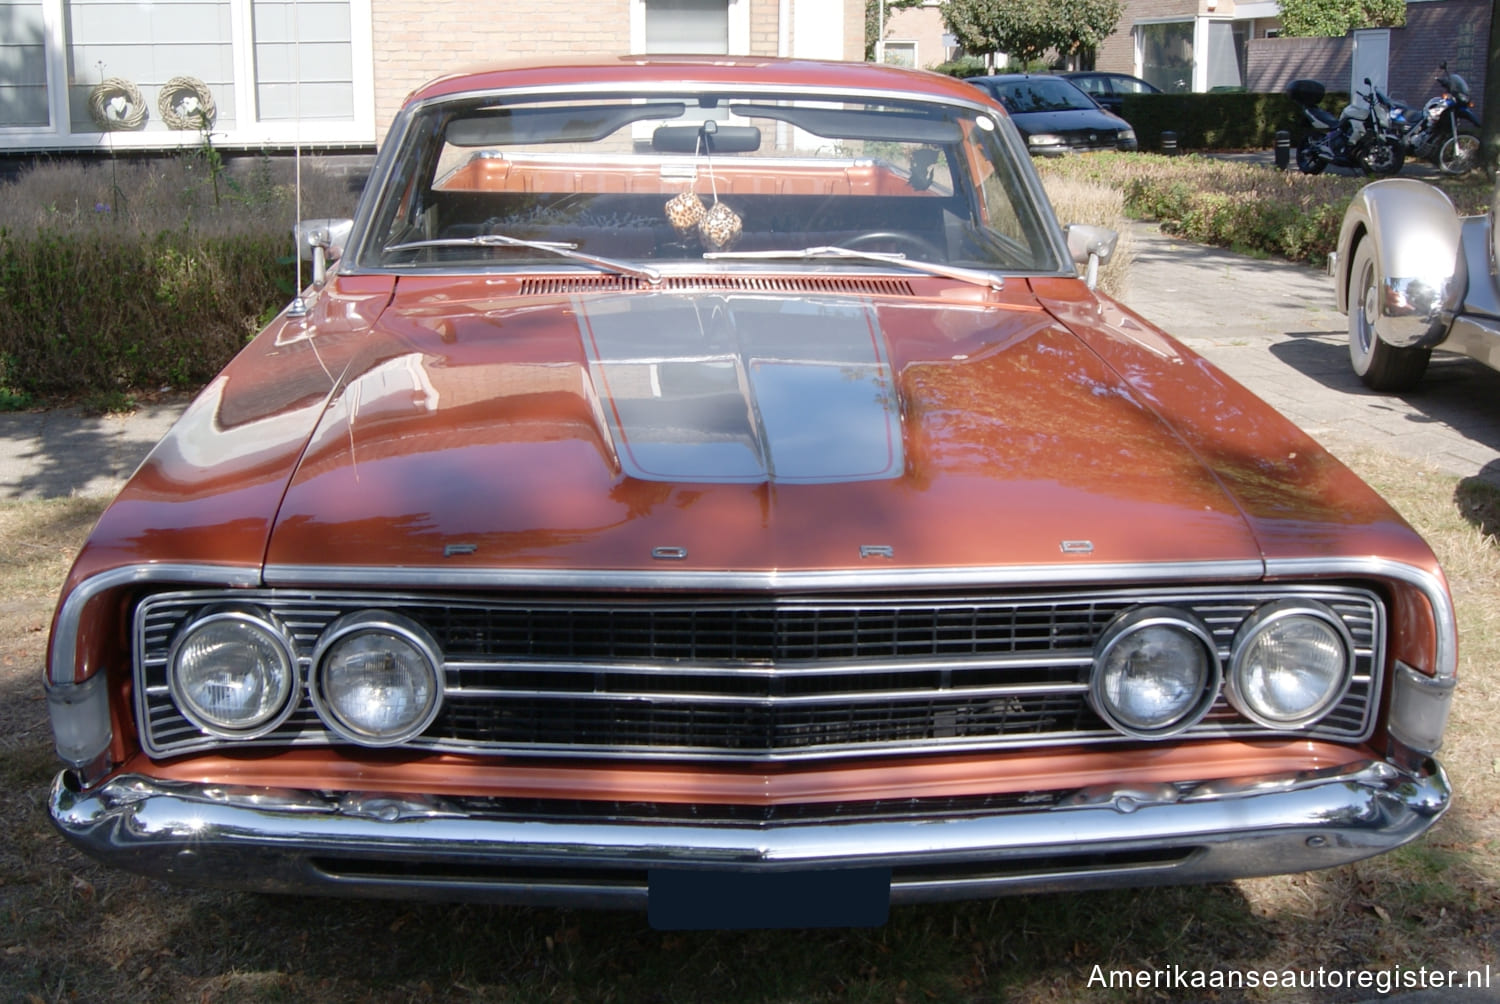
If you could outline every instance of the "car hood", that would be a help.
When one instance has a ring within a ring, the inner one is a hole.
[[[404,279],[321,416],[287,488],[266,553],[276,581],[297,581],[299,570],[340,566],[402,569],[797,570],[1259,560],[1262,552],[1236,502],[1165,417],[1017,282],[996,302],[969,288],[963,296],[654,292],[518,297],[511,291],[477,295],[472,284]]]
[[[1111,134],[1129,127],[1128,123],[1100,109],[1071,109],[1062,111],[1042,112],[1012,113],[1012,119],[1024,135],[1029,135],[1052,132],[1068,133],[1089,130]]]

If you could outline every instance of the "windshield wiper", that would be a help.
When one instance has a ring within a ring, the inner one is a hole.
[[[500,247],[528,249],[551,253],[567,259],[619,274],[644,279],[654,285],[660,283],[661,275],[656,269],[609,258],[601,257],[578,251],[575,243],[526,240],[499,234],[486,234],[467,237],[425,239],[387,246],[382,251],[382,257],[393,252],[438,247]]]
[[[868,251],[836,246],[818,246],[799,249],[733,252],[705,252],[702,258],[710,260],[827,260],[838,259],[861,260],[893,265],[927,274],[950,278],[998,290],[1003,289],[1003,278],[981,270],[911,259],[900,253]]]

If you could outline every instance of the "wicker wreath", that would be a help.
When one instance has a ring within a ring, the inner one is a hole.
[[[171,130],[205,130],[213,125],[216,112],[215,104],[209,87],[200,79],[189,76],[172,77],[159,91],[158,106],[163,121]]]
[[[88,102],[90,116],[101,131],[124,131],[140,129],[144,124],[147,116],[147,107],[139,89],[135,84],[122,78],[112,77],[103,80],[90,91]]]

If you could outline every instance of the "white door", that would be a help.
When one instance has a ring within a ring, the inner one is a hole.
[[[1383,92],[1388,92],[1388,79],[1390,34],[1389,28],[1358,29],[1352,34],[1354,39],[1350,88],[1351,96],[1368,89],[1364,82],[1367,78]]]

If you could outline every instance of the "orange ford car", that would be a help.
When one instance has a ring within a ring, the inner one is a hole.
[[[1455,616],[1442,574],[1425,543],[1358,479],[1276,412],[1093,285],[1114,234],[1057,222],[1006,112],[968,84],[884,66],[686,57],[500,69],[438,79],[410,97],[381,150],[354,219],[301,227],[316,257],[311,286],[208,385],[99,521],[67,580],[52,630],[46,688],[60,756],[50,814],[68,840],[103,860],[173,881],[264,890],[642,908],[660,928],[878,924],[893,904],[1051,890],[1208,881],[1337,865],[1396,847],[1426,831],[1450,801],[1437,750],[1455,682]]]

